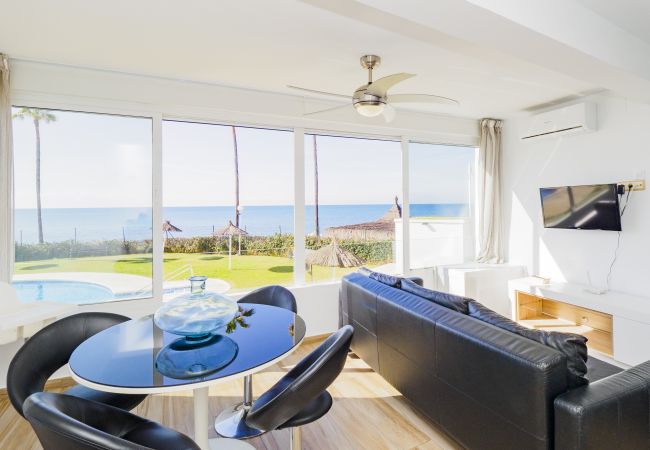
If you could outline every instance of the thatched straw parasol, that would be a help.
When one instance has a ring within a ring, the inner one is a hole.
[[[232,236],[238,236],[239,241],[238,250],[238,255],[241,255],[241,236],[245,236],[249,234],[244,230],[236,226],[230,220],[228,225],[214,232],[214,236],[221,237],[228,237],[229,261],[229,270],[233,269],[232,268]]]
[[[326,236],[342,239],[357,240],[391,240],[394,238],[395,220],[401,218],[401,207],[398,202],[398,198],[396,196],[394,203],[388,211],[380,218],[375,221],[334,227],[331,227],[326,230]]]
[[[182,232],[182,230],[172,224],[171,224],[169,220],[167,220],[162,224],[162,229],[165,234],[166,238],[173,237],[172,232]]]
[[[182,232],[182,230],[172,224],[171,224],[169,220],[167,220],[163,223],[162,228],[163,233],[164,231],[163,248],[163,253],[166,246],[166,240],[171,237],[173,237],[172,232]]]
[[[236,226],[230,220],[228,225],[215,231],[213,236],[222,237],[231,236],[231,237],[236,235],[240,236],[249,234],[246,231]]]
[[[329,267],[333,267],[333,280],[335,277],[335,270],[337,267],[344,268],[361,266],[363,263],[357,256],[339,246],[335,238],[333,238],[331,243],[319,249],[306,254],[306,263],[311,266],[314,265]]]

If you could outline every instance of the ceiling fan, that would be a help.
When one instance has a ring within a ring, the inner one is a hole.
[[[389,95],[388,90],[396,84],[416,75],[405,73],[392,74],[374,81],[372,77],[373,70],[380,65],[381,58],[375,55],[365,55],[360,58],[361,67],[368,70],[368,83],[361,86],[355,90],[352,96],[333,93],[310,89],[289,85],[287,87],[295,90],[351,100],[353,106],[360,115],[367,117],[375,117],[382,114],[387,123],[395,118],[395,111],[391,104],[400,103],[421,103],[436,104],[459,105],[458,101],[446,97],[424,94],[397,94]],[[309,115],[317,114],[342,108],[349,108],[349,104],[338,106],[304,114]]]

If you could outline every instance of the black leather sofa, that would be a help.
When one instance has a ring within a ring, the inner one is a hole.
[[[353,325],[355,332],[351,347],[354,352],[397,389],[418,409],[438,424],[466,448],[498,450],[556,449],[560,450],[587,449],[650,449],[650,361],[625,371],[591,357],[586,364],[586,378],[581,386],[571,387],[569,358],[560,351],[404,290],[398,279],[381,276],[370,278],[367,272],[350,274],[343,278],[340,294],[340,323]],[[445,300],[474,301],[443,294]]]

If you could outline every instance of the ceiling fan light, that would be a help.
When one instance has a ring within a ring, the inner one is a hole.
[[[375,117],[383,113],[384,109],[384,103],[378,102],[361,102],[353,104],[359,114],[366,117]]]

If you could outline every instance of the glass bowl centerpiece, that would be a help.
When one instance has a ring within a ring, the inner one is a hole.
[[[156,326],[166,332],[182,336],[161,349],[156,358],[156,366],[159,372],[166,376],[182,379],[196,378],[216,371],[230,364],[238,352],[238,346],[232,339],[216,332],[222,329],[226,332],[226,326],[235,318],[239,311],[237,303],[229,297],[205,290],[206,276],[194,276],[189,279],[191,284],[190,293],[181,295],[160,307],[153,316]]]
[[[159,328],[167,332],[183,336],[188,340],[201,340],[208,339],[213,333],[227,325],[238,313],[237,303],[232,299],[224,295],[205,290],[207,276],[194,276],[189,278],[190,284],[190,293],[181,295],[166,303],[154,313],[154,322]]]

